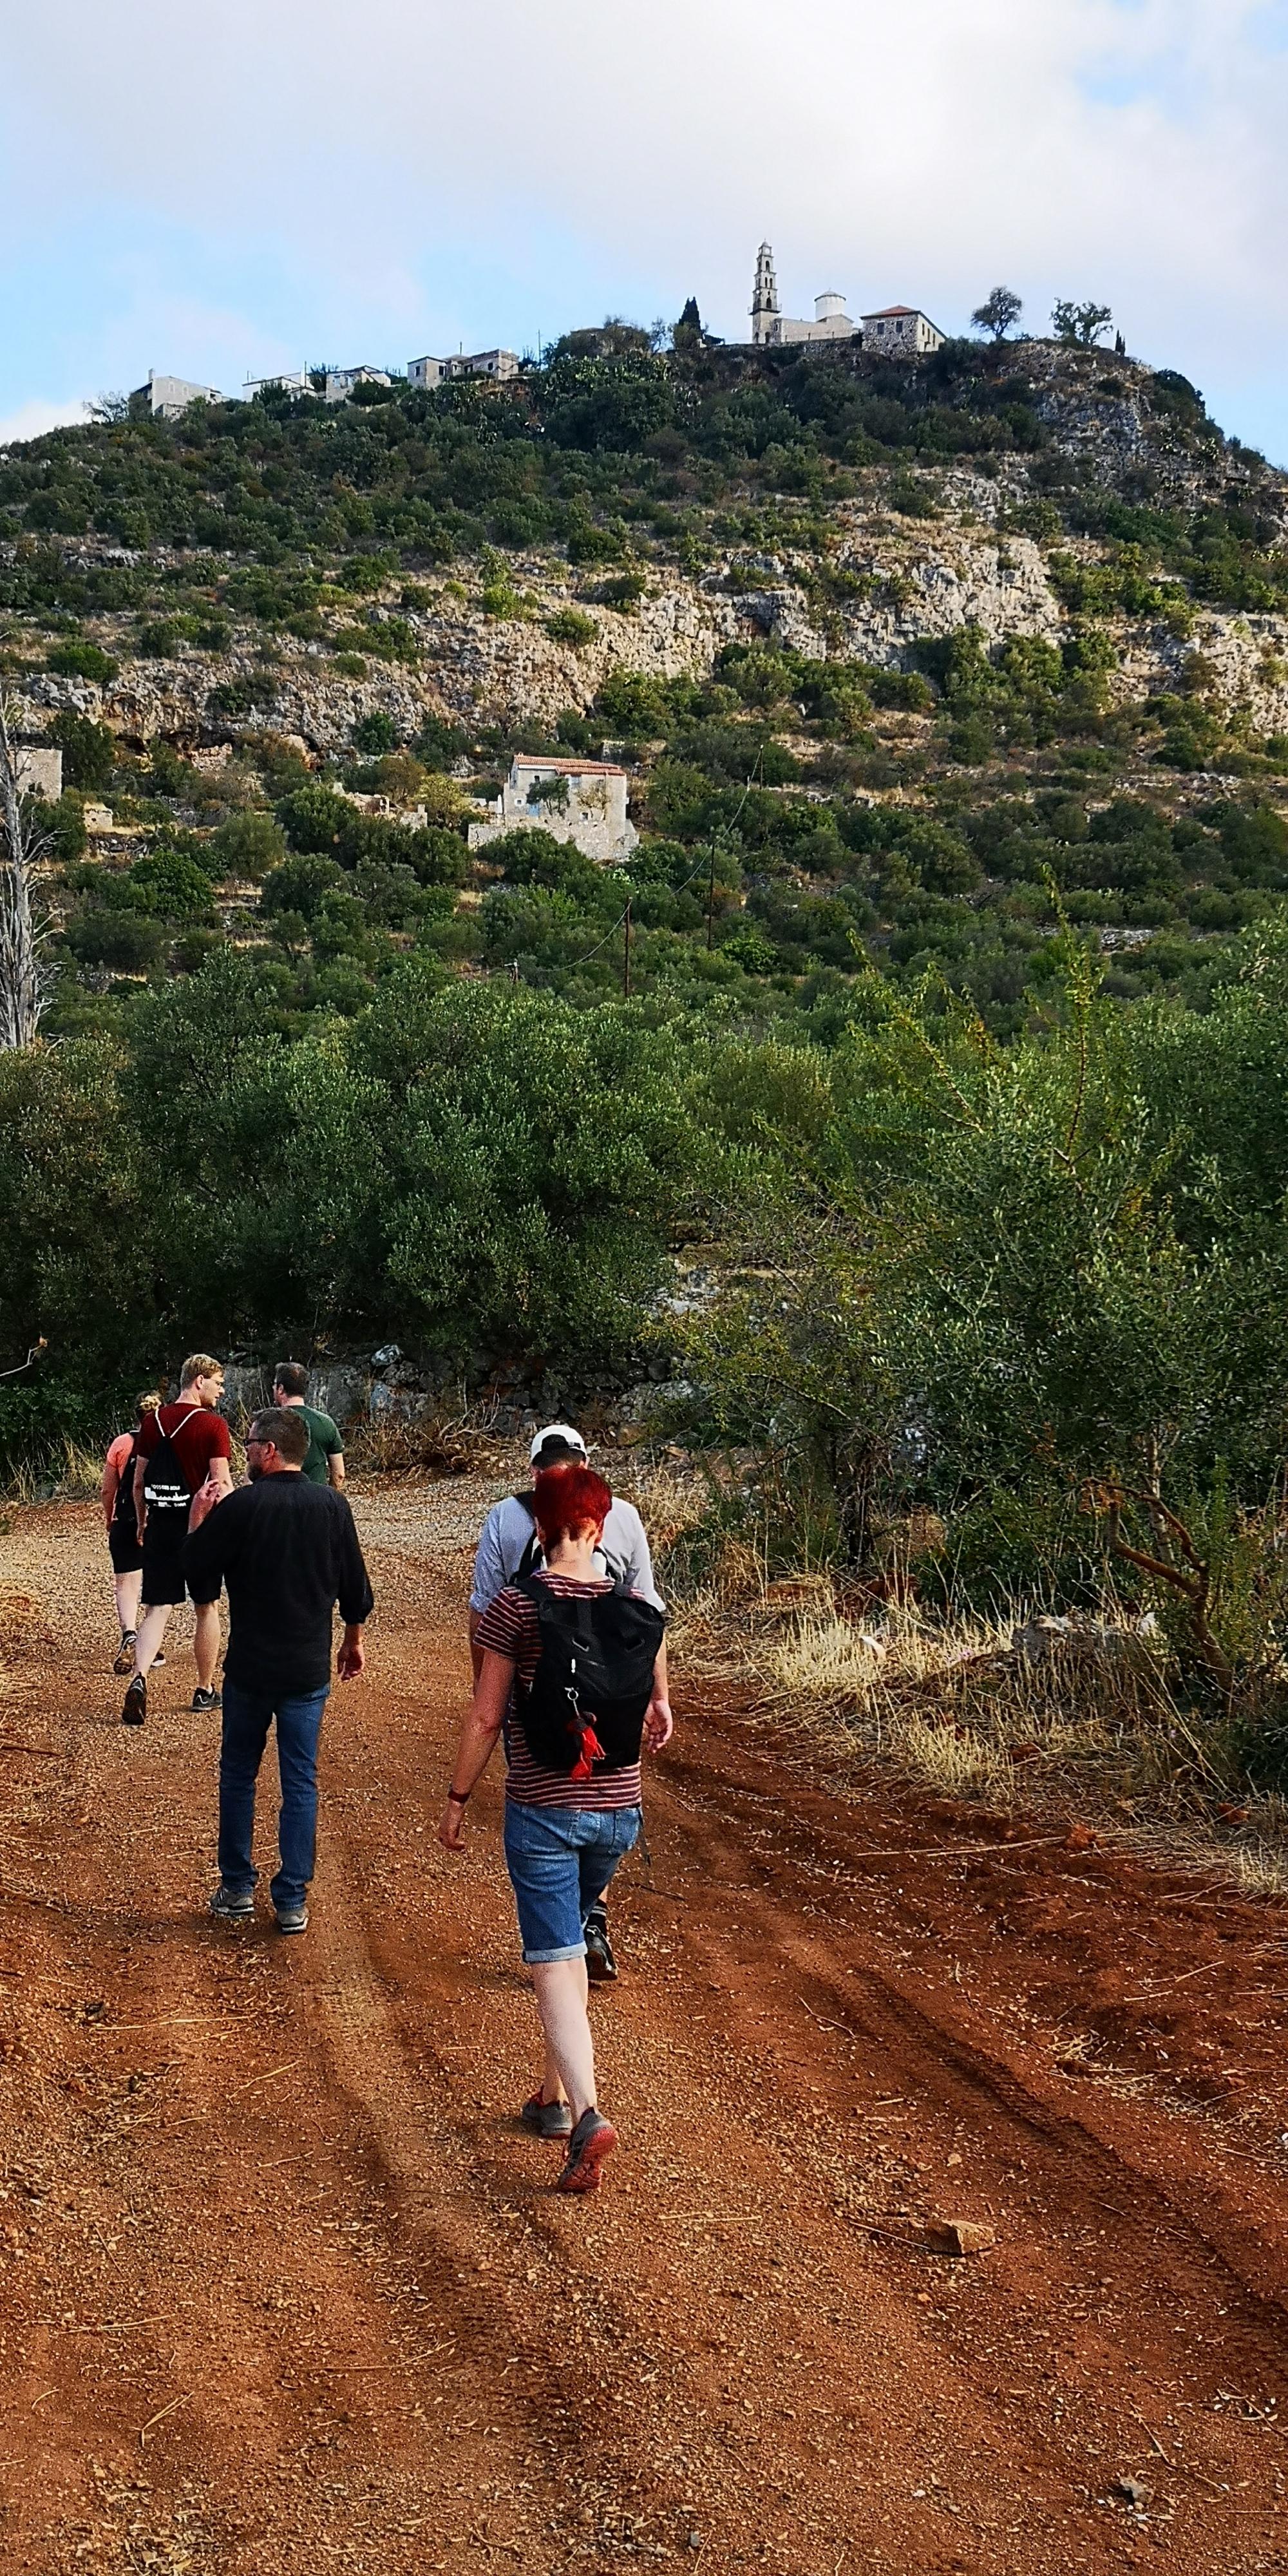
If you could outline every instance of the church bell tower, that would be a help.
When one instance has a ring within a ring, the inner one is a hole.
[[[758,250],[751,313],[753,345],[765,345],[778,341],[780,312],[772,250],[768,242],[763,242]]]

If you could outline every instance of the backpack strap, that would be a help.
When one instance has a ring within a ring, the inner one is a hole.
[[[521,1583],[532,1574],[544,1552],[536,1523],[535,1496],[531,1490],[517,1491],[512,1498],[528,1517],[532,1525],[531,1533],[511,1582]]]

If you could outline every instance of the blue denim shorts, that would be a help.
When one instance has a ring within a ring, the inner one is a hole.
[[[525,1964],[548,1963],[585,1956],[584,1922],[587,1909],[604,1890],[638,1837],[643,1814],[638,1806],[609,1812],[535,1807],[506,1798],[503,1845],[516,1903]]]

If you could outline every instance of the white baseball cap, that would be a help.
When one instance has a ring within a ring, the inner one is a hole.
[[[572,1426],[562,1423],[554,1423],[543,1427],[535,1434],[530,1447],[530,1463],[535,1464],[547,1441],[559,1440],[583,1457],[587,1456],[586,1444],[580,1432]]]

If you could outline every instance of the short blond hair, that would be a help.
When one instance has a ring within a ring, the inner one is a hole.
[[[198,1380],[209,1378],[223,1373],[223,1364],[210,1354],[196,1353],[186,1358],[182,1367],[180,1383],[181,1393]]]

